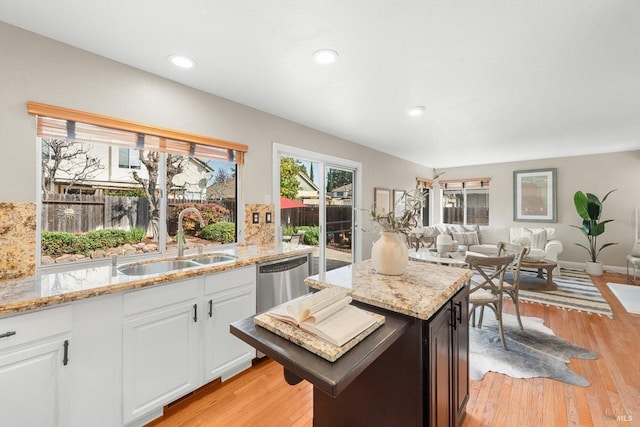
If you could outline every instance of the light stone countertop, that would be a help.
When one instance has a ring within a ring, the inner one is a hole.
[[[293,256],[310,254],[313,247],[282,243],[273,245],[255,245],[239,246],[217,250],[207,251],[203,254],[222,253],[233,255],[238,258],[234,262],[183,269],[165,273],[140,276],[126,276],[110,265],[80,268],[51,272],[42,272],[26,278],[12,280],[0,281],[0,316],[27,311],[97,296],[126,291],[233,269]],[[119,265],[148,263],[166,259],[176,259],[169,256],[160,257],[142,262],[127,262]],[[195,255],[184,258],[199,256]]]
[[[317,289],[321,289],[331,286],[339,286],[347,288],[352,299],[371,305],[424,320],[429,319],[460,289],[472,275],[471,270],[455,267],[444,266],[414,261],[409,261],[407,270],[404,274],[397,276],[391,276],[376,273],[370,259],[362,262],[332,270],[326,273],[324,279],[320,279],[319,275],[311,276],[305,280],[307,286]]]

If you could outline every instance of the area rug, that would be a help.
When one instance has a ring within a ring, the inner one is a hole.
[[[552,291],[534,291],[521,289],[519,295],[520,301],[527,303],[540,303],[549,306],[556,306],[564,309],[597,314],[606,316],[613,317],[611,308],[595,285],[594,286],[589,277],[586,273],[576,270],[562,269],[562,275],[558,277],[553,276],[553,282],[557,285],[557,289]],[[537,272],[521,271],[522,275],[535,275]]]
[[[607,285],[626,310],[630,313],[636,314],[640,314],[640,286],[634,286],[626,284],[611,283],[607,283]]]
[[[516,378],[525,378],[544,377],[579,386],[590,386],[589,382],[568,367],[569,359],[573,357],[584,359],[597,359],[598,355],[587,349],[576,345],[554,335],[553,331],[543,325],[543,319],[532,317],[521,317],[525,331],[520,330],[515,315],[503,314],[503,325],[507,342],[508,350],[503,348],[496,320],[491,312],[485,313],[482,329],[470,326],[469,366],[471,379],[480,381],[489,370]]]

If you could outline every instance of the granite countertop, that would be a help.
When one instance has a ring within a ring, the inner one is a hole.
[[[240,246],[205,252],[204,256],[210,253],[223,253],[235,256],[237,260],[233,262],[176,270],[169,273],[153,274],[141,276],[126,276],[110,265],[86,267],[54,272],[42,272],[32,276],[20,279],[0,281],[0,316],[41,308],[87,298],[151,286],[164,283],[238,268],[287,257],[307,254],[312,251],[313,247],[283,243],[272,245],[256,245]],[[138,263],[133,261],[121,264],[140,264],[175,258],[166,256]]]
[[[347,288],[353,299],[374,306],[421,319],[426,320],[433,316],[457,291],[461,289],[472,274],[471,270],[460,268],[443,266],[409,260],[407,270],[404,274],[397,276],[391,276],[376,273],[370,260],[357,263],[326,272],[323,280],[317,275],[305,279],[307,286],[317,289],[321,289],[331,286],[339,286]]]

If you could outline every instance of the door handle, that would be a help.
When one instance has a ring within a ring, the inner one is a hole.
[[[457,306],[457,310],[456,308],[457,314],[457,321],[458,323],[462,323],[462,302],[460,301],[455,303],[455,306]]]
[[[65,339],[63,347],[64,348],[63,357],[63,365],[66,367],[69,361],[69,351],[68,349],[69,345],[69,341]]]
[[[194,312],[193,315],[193,321],[196,322],[197,322],[197,304],[194,304],[193,307]]]
[[[211,298],[209,301],[209,313],[208,313],[210,318],[212,317],[213,313],[213,301]]]

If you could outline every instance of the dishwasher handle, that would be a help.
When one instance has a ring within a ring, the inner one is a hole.
[[[275,273],[287,271],[303,265],[308,262],[308,257],[301,257],[285,261],[264,265],[259,266],[259,274],[271,273]]]

